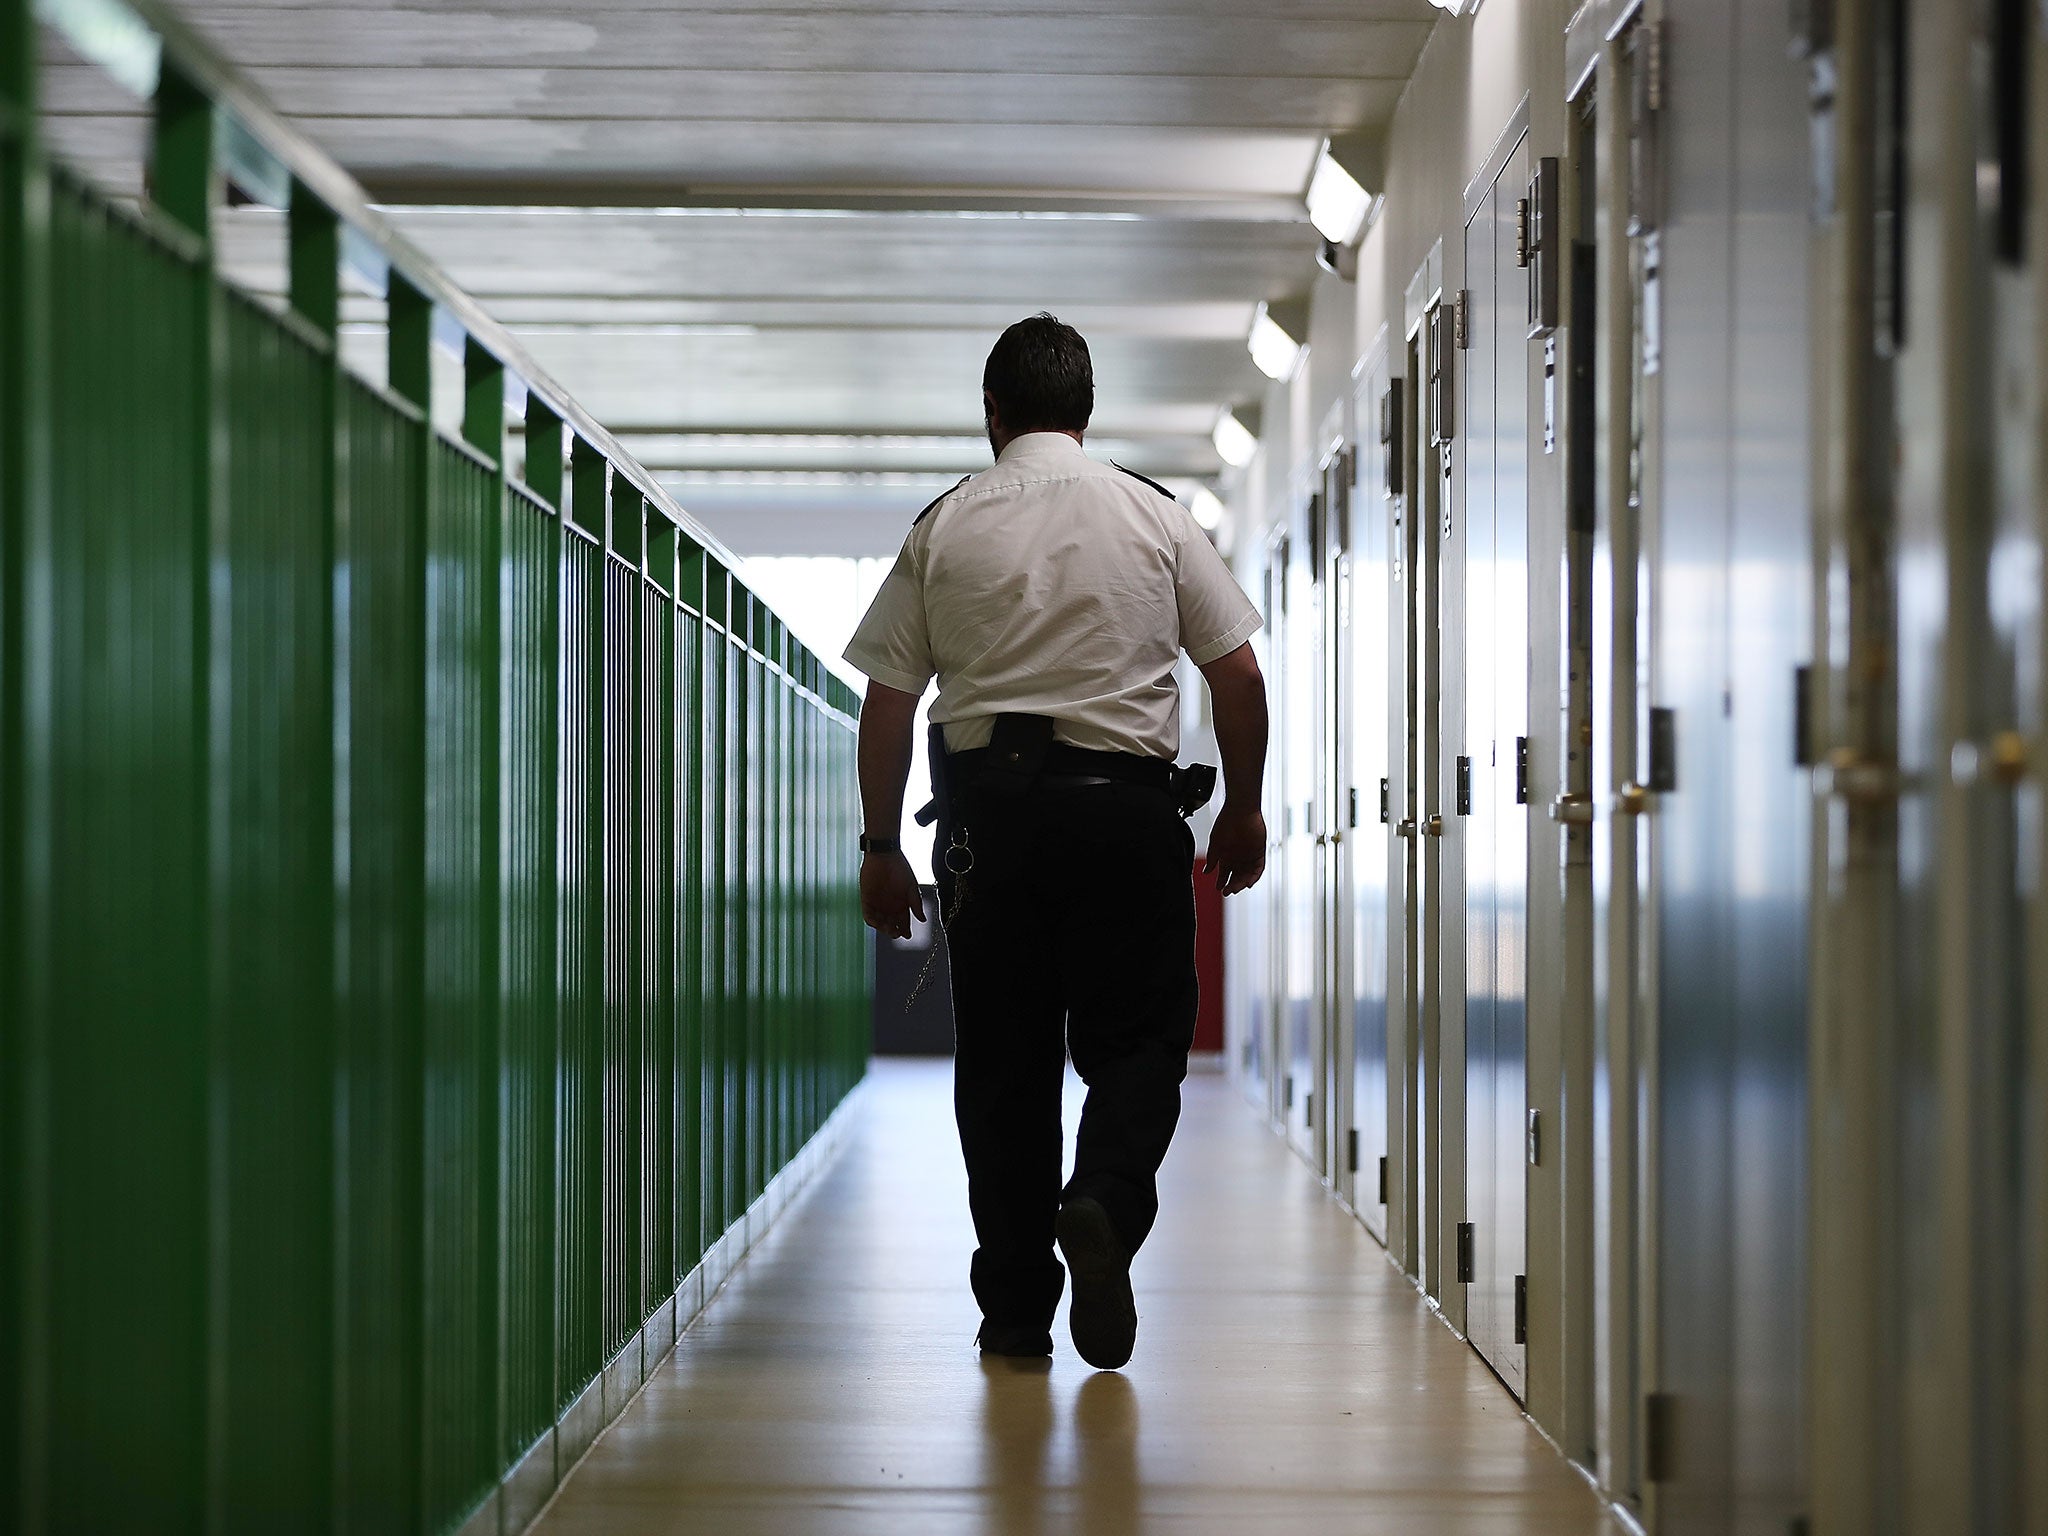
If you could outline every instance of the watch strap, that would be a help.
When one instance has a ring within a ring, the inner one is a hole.
[[[900,838],[872,837],[864,833],[859,837],[859,851],[864,854],[873,853],[895,853],[901,850]]]

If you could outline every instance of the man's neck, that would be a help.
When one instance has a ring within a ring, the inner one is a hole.
[[[1034,429],[1027,432],[998,436],[995,443],[996,452],[998,457],[1008,450],[1012,444],[1032,436],[1055,436],[1068,438],[1078,445],[1083,445],[1084,432],[1059,429]]]

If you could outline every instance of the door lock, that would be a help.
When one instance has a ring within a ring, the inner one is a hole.
[[[1561,824],[1572,825],[1589,825],[1595,820],[1595,808],[1590,795],[1577,792],[1569,792],[1557,796],[1550,805],[1549,810],[1551,819]]]
[[[1429,836],[1439,838],[1443,836],[1444,828],[1443,817],[1439,814],[1431,814],[1425,829]]]
[[[1404,818],[1394,827],[1395,835],[1402,838],[1412,838],[1415,834],[1415,825],[1411,819]]]
[[[1649,810],[1651,792],[1639,782],[1629,781],[1622,786],[1617,797],[1617,809],[1624,814],[1638,817]]]
[[[2005,785],[2016,785],[2025,778],[2029,765],[2029,753],[2026,738],[2018,731],[2007,730],[1997,733],[1991,740],[1988,756],[1991,775]]]

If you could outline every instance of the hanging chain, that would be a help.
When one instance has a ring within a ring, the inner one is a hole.
[[[941,930],[950,932],[967,902],[970,890],[968,875],[974,866],[975,858],[966,827],[953,830],[951,841],[943,856],[945,867],[955,878],[955,894],[951,913],[939,912]],[[934,969],[939,951],[938,939],[935,935],[927,954],[927,958],[905,1002],[905,1013],[910,1012],[925,989]]]

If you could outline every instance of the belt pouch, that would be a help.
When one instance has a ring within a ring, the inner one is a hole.
[[[987,754],[976,776],[976,789],[998,796],[1018,796],[1030,788],[1040,776],[1053,741],[1055,721],[1050,717],[1025,714],[1003,714],[996,716]]]

